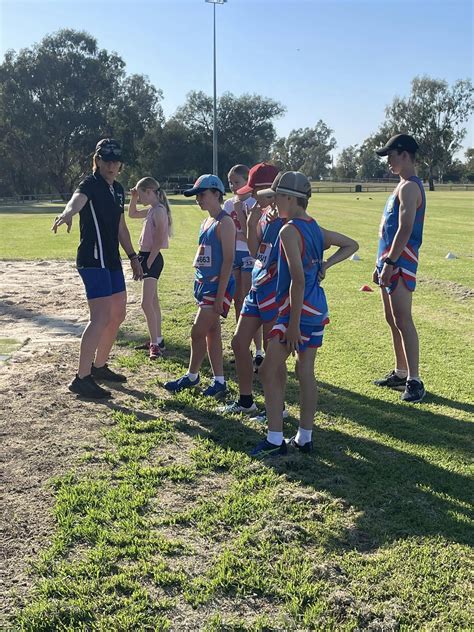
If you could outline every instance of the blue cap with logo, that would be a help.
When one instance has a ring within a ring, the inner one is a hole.
[[[218,176],[211,174],[203,174],[196,180],[192,188],[185,191],[183,193],[184,196],[189,197],[195,195],[204,191],[208,189],[215,189],[219,190],[223,194],[225,194],[225,188],[221,180]]]

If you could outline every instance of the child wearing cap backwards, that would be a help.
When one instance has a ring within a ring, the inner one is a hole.
[[[261,457],[287,454],[287,444],[283,437],[283,419],[282,414],[286,381],[286,360],[290,354],[297,353],[296,372],[300,388],[300,421],[297,434],[288,441],[290,445],[304,453],[309,453],[313,447],[312,436],[317,394],[314,366],[317,348],[321,346],[324,328],[328,322],[328,310],[324,291],[320,285],[330,267],[346,259],[358,249],[358,243],[344,235],[324,229],[305,212],[312,192],[309,180],[301,172],[286,172],[277,176],[270,189],[258,192],[259,197],[271,196],[275,198],[279,216],[287,221],[280,231],[280,251],[276,291],[279,308],[278,318],[271,332],[265,359],[259,372],[263,384],[268,422],[268,436],[253,449],[252,456]],[[338,250],[324,262],[322,252],[332,246],[338,246]]]
[[[412,316],[412,299],[416,284],[416,275],[418,264],[418,255],[422,240],[426,201],[423,183],[416,174],[415,157],[418,145],[414,138],[406,134],[397,134],[388,141],[384,147],[375,152],[380,156],[387,156],[388,165],[393,174],[400,175],[400,181],[386,203],[380,228],[378,253],[373,279],[380,287],[386,321],[391,330],[396,365],[394,369],[381,379],[374,381],[377,386],[404,390],[401,396],[402,401],[413,403],[421,402],[427,393],[419,376],[419,343],[417,331]]]
[[[165,193],[160,187],[159,183],[152,177],[145,177],[138,181],[135,187],[130,190],[131,196],[128,212],[130,218],[140,218],[144,220],[139,242],[139,255],[143,270],[142,308],[146,318],[151,342],[138,347],[148,349],[150,361],[160,357],[165,349],[161,328],[161,311],[157,288],[158,283],[164,264],[163,256],[161,251],[168,248],[172,222],[170,207]],[[137,210],[137,201],[148,207],[144,210]]]
[[[219,398],[226,394],[226,383],[224,379],[220,316],[227,317],[235,288],[235,281],[232,275],[235,247],[235,224],[221,206],[225,190],[222,182],[216,175],[206,174],[199,177],[194,184],[193,188],[183,193],[188,197],[196,194],[196,200],[201,209],[208,212],[210,216],[201,223],[198,248],[194,261],[195,273],[194,296],[198,305],[198,309],[191,333],[191,353],[188,371],[184,376],[176,380],[167,382],[164,386],[167,390],[175,393],[187,388],[195,387],[200,381],[199,370],[207,350],[214,377],[212,384],[203,391],[203,395]]]
[[[237,323],[239,318],[244,299],[250,289],[251,283],[251,274],[255,260],[250,254],[247,242],[247,219],[248,211],[257,201],[248,193],[240,196],[235,193],[247,184],[249,173],[249,167],[238,163],[230,169],[228,175],[229,186],[234,195],[231,199],[225,201],[223,208],[232,218],[236,227],[236,248],[233,273],[236,281],[236,288],[234,298],[234,304]],[[256,349],[256,353],[254,362],[256,371],[263,360],[261,327],[254,336],[254,341]]]
[[[256,259],[252,272],[251,289],[245,298],[235,333],[231,343],[235,355],[237,375],[239,386],[239,399],[224,408],[222,412],[252,414],[257,410],[252,393],[253,372],[250,346],[253,336],[263,324],[263,336],[265,341],[270,332],[278,312],[276,301],[276,284],[278,249],[278,235],[283,223],[266,198],[259,198],[256,203],[249,211],[247,221],[247,241],[250,252]],[[268,188],[278,174],[278,170],[275,166],[259,162],[250,169],[248,184],[237,190],[238,196],[251,194],[255,197],[259,190]]]

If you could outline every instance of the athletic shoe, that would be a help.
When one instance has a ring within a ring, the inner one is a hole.
[[[140,344],[134,347],[135,350],[148,350],[150,346],[151,343],[148,340],[147,342]]]
[[[218,382],[213,380],[211,384],[202,392],[202,395],[208,397],[213,397],[217,399],[223,398],[227,393],[227,384]]]
[[[258,374],[259,367],[260,367],[263,362],[264,358],[264,356],[259,354],[258,356],[257,354],[253,360],[253,366],[254,374]]]
[[[149,358],[150,360],[154,360],[159,358],[162,357],[162,352],[160,346],[157,344],[150,344],[149,347]]]
[[[115,372],[111,370],[108,366],[108,364],[105,364],[101,367],[97,367],[92,364],[91,373],[92,377],[96,379],[114,382],[122,383],[127,381],[127,377],[121,374]]]
[[[250,407],[242,406],[239,401],[235,401],[222,407],[218,410],[219,413],[230,414],[239,414],[241,413],[249,415],[257,411],[257,408],[254,402]]]
[[[267,421],[267,417],[266,410],[263,410],[262,412],[255,416],[251,418],[251,420],[257,422],[262,423],[266,423]],[[288,409],[284,408],[282,413],[282,417],[283,419],[287,418],[289,415]]]
[[[279,456],[283,456],[287,454],[287,445],[284,439],[280,446],[271,443],[264,439],[251,451],[250,455],[257,458],[274,457]]]
[[[386,375],[384,377],[374,381],[373,383],[378,386],[383,387],[387,387],[397,389],[401,387],[405,387],[407,380],[406,378],[401,378],[396,375],[395,370],[393,370]]]
[[[417,403],[422,401],[426,394],[423,382],[416,380],[407,380],[406,385],[405,391],[401,396],[401,400],[406,402],[413,403]]]
[[[164,338],[158,344],[159,347],[161,351],[162,352],[166,351],[166,348]]]
[[[111,397],[111,393],[98,385],[94,380],[90,374],[81,379],[76,373],[76,376],[72,382],[68,385],[68,389],[72,392],[81,396],[93,399],[102,399]]]
[[[164,386],[165,389],[171,392],[176,393],[188,388],[192,388],[198,385],[200,381],[199,374],[194,382],[187,376],[189,375],[185,375],[180,378],[176,380],[165,383]]]
[[[287,444],[293,448],[297,449],[301,452],[307,454],[307,453],[311,453],[313,450],[313,441],[306,442],[305,444],[301,445],[296,442],[296,435],[292,437],[287,441]]]

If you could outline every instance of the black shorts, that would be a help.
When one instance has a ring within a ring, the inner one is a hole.
[[[142,268],[144,274],[144,278],[154,278],[158,280],[160,276],[164,266],[164,260],[160,251],[154,261],[150,270],[146,264],[149,252],[141,251],[138,252],[139,258]]]

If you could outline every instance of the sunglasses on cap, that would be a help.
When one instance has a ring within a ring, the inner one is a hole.
[[[100,156],[109,156],[113,155],[114,156],[121,157],[122,153],[122,152],[121,148],[110,146],[103,146],[98,149],[97,154]]]

